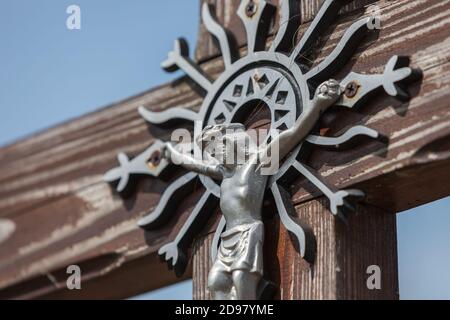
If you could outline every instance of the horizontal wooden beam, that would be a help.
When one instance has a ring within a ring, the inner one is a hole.
[[[128,260],[119,254],[107,254],[86,261],[76,262],[82,271],[83,279],[80,290],[69,290],[66,284],[68,275],[65,268],[54,270],[17,284],[0,291],[0,299],[84,299],[121,299],[134,296],[155,288],[163,287],[189,278],[192,272],[190,264],[185,275],[181,278],[177,278],[172,272],[168,272],[165,264],[161,263],[157,256],[156,251],[139,257]]]
[[[136,221],[155,207],[163,190],[168,186],[170,180],[140,179],[128,196],[118,196],[112,188],[101,180],[103,173],[117,165],[116,154],[122,150],[132,157],[145,149],[156,138],[168,138],[172,128],[148,127],[136,110],[141,105],[155,111],[177,106],[198,110],[203,98],[193,90],[189,79],[183,78],[53,128],[0,150],[0,222],[8,232],[0,235],[0,296],[12,298],[22,297],[67,296],[61,289],[62,278],[58,276],[70,264],[87,265],[83,281],[86,287],[109,288],[110,274],[131,274],[133,264],[149,265],[149,278],[136,271],[137,282],[129,281],[126,289],[117,286],[116,299],[155,288],[175,281],[163,263],[157,272],[151,272],[156,250],[174,237],[200,195],[201,187],[182,203],[171,222],[161,230],[145,233],[136,226]],[[323,123],[330,135],[339,133],[351,124],[364,124],[379,131],[389,138],[389,143],[366,141],[347,150],[313,150],[309,161],[329,183],[344,188],[356,185],[366,191],[368,204],[382,205],[389,212],[404,210],[449,194],[450,76],[450,8],[448,3],[436,0],[380,2],[383,27],[377,38],[368,39],[348,66],[359,72],[381,72],[391,55],[398,54],[411,56],[412,66],[422,68],[424,79],[410,88],[414,98],[406,104],[380,95],[356,112],[338,112],[328,115]],[[361,12],[357,11],[344,15],[327,41],[318,59],[323,59],[336,43],[344,31]],[[299,178],[290,188],[297,205],[319,195],[308,183]],[[214,78],[222,71],[222,61],[215,57],[202,64],[202,68]],[[83,297],[101,297],[102,293],[93,289],[82,292]],[[204,231],[212,230],[215,220]],[[112,297],[107,289],[103,297]]]

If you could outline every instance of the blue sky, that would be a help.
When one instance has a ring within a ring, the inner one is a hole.
[[[199,7],[196,0],[161,1],[87,0],[73,1],[55,0],[3,0],[1,4],[0,17],[0,37],[1,41],[0,58],[0,106],[2,110],[1,117],[0,145],[55,124],[148,89],[154,86],[173,79],[174,75],[168,74],[161,70],[159,65],[173,46],[173,40],[180,36],[186,37],[194,47],[197,32]],[[66,27],[66,8],[73,3],[81,7],[82,30],[69,31]]]
[[[192,52],[195,45],[199,16],[198,0],[168,0],[162,1],[136,0],[132,1],[116,0],[80,0],[76,1],[54,0],[27,1],[23,0],[2,0],[0,14],[0,145],[4,145],[48,127],[86,113],[173,79],[177,76],[163,72],[159,66],[173,46],[173,40],[180,36],[186,37],[190,43]],[[450,213],[450,198],[398,215],[398,234],[400,293],[403,299],[425,298],[450,299]],[[190,298],[192,287],[190,281],[156,291],[140,297],[145,299]],[[81,30],[69,31],[66,27],[66,8],[73,3],[81,7]]]

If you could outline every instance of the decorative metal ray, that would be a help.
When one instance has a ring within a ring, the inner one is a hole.
[[[193,122],[199,119],[199,117],[197,113],[188,109],[179,107],[175,108],[171,108],[171,109],[160,112],[154,112],[146,109],[146,108],[142,106],[138,108],[138,111],[143,118],[147,121],[153,124],[163,124],[172,120],[179,119]]]
[[[308,226],[301,223],[301,221],[295,221],[295,210],[292,204],[291,197],[289,193],[282,187],[277,183],[273,183],[270,188],[274,197],[279,216],[281,221],[288,231],[296,236],[297,244],[300,253],[302,257],[306,257],[306,252],[307,234],[310,233],[310,239],[314,239],[311,237],[312,231],[309,230]],[[309,261],[313,260],[313,257],[307,257]]]
[[[192,191],[198,176],[198,174],[193,172],[189,172],[174,181],[165,191],[162,195],[160,201],[155,209],[149,214],[138,221],[139,226],[148,230],[156,228],[160,226],[170,219],[170,216],[176,208],[178,203]]]
[[[156,141],[142,153],[130,161],[128,157],[123,153],[118,153],[118,160],[121,166],[110,170],[104,175],[104,180],[107,182],[113,182],[119,180],[116,190],[119,192],[123,192],[129,182],[130,175],[150,175],[156,177],[158,177],[163,170],[170,164],[166,159],[160,157],[158,152],[162,147],[163,143],[160,141]]]
[[[205,191],[204,193],[197,203],[195,207],[177,235],[174,241],[166,244],[159,249],[158,254],[164,258],[168,263],[170,268],[173,268],[177,276],[181,276],[185,269],[188,261],[187,256],[187,251],[193,237],[200,232],[212,210],[214,210],[218,203],[218,199],[210,191]]]
[[[274,51],[281,52],[290,52],[291,49],[294,43],[297,28],[300,24],[300,15],[298,3],[291,1],[281,1],[280,19],[279,28],[270,48],[269,51],[274,52]]]
[[[238,52],[234,42],[231,35],[227,33],[227,32],[218,22],[213,19],[211,12],[211,6],[205,2],[202,7],[202,16],[203,22],[207,30],[218,40],[224,63],[226,69],[230,67],[230,66],[238,56]]]
[[[344,61],[350,58],[356,48],[358,43],[370,29],[367,28],[373,18],[368,17],[360,20],[351,25],[349,29],[345,33],[333,51],[321,62],[306,73],[306,77],[308,81],[315,80],[316,83],[320,83],[324,79],[337,72]]]
[[[338,137],[328,137],[313,135],[309,135],[306,139],[306,141],[312,144],[320,146],[338,146],[343,144],[349,141],[353,138],[357,136],[365,136],[370,137],[376,139],[379,137],[379,133],[372,129],[368,128],[364,126],[354,126],[348,130],[342,135]]]
[[[207,29],[217,40],[224,60],[225,71],[214,83],[189,57],[188,45],[184,39],[177,40],[173,51],[169,53],[168,59],[162,63],[162,67],[169,72],[181,69],[207,93],[198,113],[183,108],[175,108],[159,113],[140,107],[139,111],[143,118],[152,124],[160,124],[176,119],[191,121],[200,120],[202,129],[208,125],[235,122],[243,107],[248,107],[250,101],[262,101],[270,108],[272,119],[271,128],[282,131],[292,127],[295,122],[313,103],[312,95],[322,80],[330,77],[340,69],[351,56],[363,37],[371,31],[366,25],[373,17],[364,18],[354,23],[345,33],[333,52],[316,66],[309,69],[298,62],[298,58],[311,51],[313,43],[332,23],[347,0],[325,0],[317,15],[296,45],[293,41],[299,23],[298,2],[285,0],[281,4],[281,16],[279,29],[268,51],[265,50],[267,34],[274,14],[274,7],[265,0],[242,0],[237,13],[244,24],[248,41],[247,55],[239,58],[234,39],[212,16],[210,6],[205,4],[202,9],[202,18]],[[314,251],[314,240],[308,227],[293,218],[293,209],[290,197],[283,185],[296,177],[295,172],[304,176],[329,198],[331,212],[345,219],[345,212],[355,209],[348,199],[365,195],[359,190],[336,190],[326,184],[318,173],[304,163],[307,143],[322,146],[335,146],[343,144],[358,136],[378,138],[379,134],[375,130],[362,126],[354,126],[338,137],[322,137],[312,133],[285,159],[277,173],[270,177],[267,186],[273,195],[281,222],[295,237],[301,255],[313,260],[308,253]],[[217,206],[220,189],[216,181],[204,175],[193,173],[187,173],[172,183],[162,196],[158,205],[151,213],[138,222],[142,228],[155,228],[171,218],[177,204],[198,177],[206,189],[175,239],[160,248],[159,253],[179,275],[184,271],[187,261],[187,250],[194,236],[202,227],[212,210]],[[401,84],[416,79],[421,73],[408,67],[409,62],[406,58],[393,56],[387,64],[383,74],[368,75],[351,72],[339,83],[346,93],[334,105],[352,108],[358,105],[365,97],[381,87],[389,95],[405,100],[408,96]],[[122,192],[129,182],[129,175],[142,174],[158,177],[169,165],[163,158],[155,157],[161,151],[163,143],[157,140],[152,146],[131,161],[124,153],[118,156],[120,166],[106,173],[104,179],[109,182],[119,180],[117,191]],[[214,238],[211,255],[215,258],[221,234],[227,223],[222,217]],[[268,135],[266,143],[274,137]]]
[[[344,1],[340,0],[325,0],[316,16],[309,27],[305,33],[301,38],[299,42],[295,48],[290,55],[294,60],[301,56],[305,55],[306,51],[309,50],[312,44],[315,40],[317,35],[319,35],[327,29],[337,16],[340,9],[343,5]]]
[[[212,82],[189,57],[189,48],[187,43],[185,39],[180,38],[176,40],[174,46],[174,50],[168,54],[168,59],[164,61],[161,65],[163,69],[169,72],[173,72],[179,69],[183,70],[185,73],[207,92],[211,91]]]
[[[350,96],[343,95],[336,105],[352,108],[358,105],[365,97],[379,88],[383,88],[386,93],[401,100],[409,100],[409,95],[401,86],[400,82],[406,83],[411,82],[420,77],[420,71],[406,67],[409,63],[409,57],[392,56],[387,64],[383,74],[376,74],[372,75],[360,74],[353,72],[349,73],[341,82],[342,86],[347,88],[353,86],[354,95]]]
[[[351,196],[356,197],[364,197],[364,192],[357,190],[343,190],[335,192],[321,180],[321,177],[313,169],[308,167],[307,165],[303,164],[296,160],[292,164],[295,169],[304,176],[327,196],[330,202],[330,208],[333,214],[336,215],[338,214],[338,208],[344,205],[348,205],[345,199],[346,198]]]
[[[265,47],[271,19],[274,13],[274,6],[266,1],[262,0],[251,0],[249,1],[241,1],[241,4],[238,9],[237,13],[243,23],[244,23],[247,37],[247,45],[248,55],[250,55],[257,51],[262,51]]]

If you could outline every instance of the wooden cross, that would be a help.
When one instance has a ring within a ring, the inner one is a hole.
[[[450,189],[450,155],[449,151],[450,119],[450,40],[448,36],[450,3],[437,0],[409,0],[387,1],[356,0],[343,9],[334,30],[317,42],[319,61],[329,53],[347,27],[357,18],[366,13],[368,4],[379,6],[383,26],[378,36],[366,39],[352,59],[353,70],[364,73],[379,72],[393,54],[411,56],[411,65],[423,71],[423,80],[410,87],[411,100],[403,103],[382,95],[371,100],[358,112],[329,112],[320,127],[330,135],[338,133],[350,125],[363,124],[379,131],[389,138],[388,143],[369,140],[349,150],[313,150],[308,162],[318,170],[324,179],[339,188],[358,187],[368,196],[358,207],[358,215],[350,216],[347,226],[328,213],[326,201],[305,179],[298,179],[290,188],[298,217],[307,221],[314,231],[317,241],[317,253],[314,265],[302,260],[279,220],[270,214],[274,209],[269,200],[264,209],[267,213],[266,245],[264,249],[266,275],[279,286],[275,299],[398,299],[398,293],[395,213],[447,196]],[[201,104],[202,98],[192,87],[191,81],[181,79],[40,133],[30,138],[0,149],[0,298],[124,298],[180,281],[157,257],[157,249],[174,238],[201,194],[201,186],[181,203],[180,208],[168,224],[157,231],[144,232],[135,223],[156,206],[163,190],[169,185],[169,181],[148,178],[137,180],[135,188],[126,196],[120,196],[102,180],[103,173],[116,165],[116,153],[123,151],[130,155],[137,155],[154,141],[155,137],[169,137],[172,128],[148,127],[137,111],[139,105],[158,112],[178,105],[192,110]],[[194,299],[209,299],[205,281],[211,264],[209,250],[220,212],[216,213],[193,244],[191,264],[184,278],[194,277]],[[201,25],[195,57],[202,67],[213,79],[224,69],[211,38]],[[245,51],[244,30],[236,14],[239,0],[227,1],[207,1],[214,3],[218,20],[237,36],[238,45]],[[299,2],[302,24],[299,35],[305,30],[320,6],[321,0],[303,0]],[[82,290],[68,290],[66,286],[68,265],[79,265],[82,271]],[[366,285],[367,267],[377,264],[381,270],[381,290],[369,290]]]

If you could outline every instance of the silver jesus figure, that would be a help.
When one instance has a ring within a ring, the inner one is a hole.
[[[230,130],[246,130],[242,124],[227,124],[206,127],[197,139],[197,143],[202,146],[210,159],[207,161],[199,160],[178,150],[177,146],[170,143],[166,143],[164,154],[170,160],[188,169],[221,181],[220,192],[220,209],[226,221],[225,231],[221,235],[221,241],[217,256],[208,278],[208,287],[214,299],[223,299],[254,300],[259,298],[258,287],[263,275],[263,257],[264,227],[261,214],[264,195],[268,179],[268,175],[261,174],[261,167],[267,164],[266,160],[262,165],[260,161],[262,155],[278,153],[277,159],[282,159],[307,137],[322,113],[339,99],[342,93],[342,89],[336,80],[328,80],[319,86],[312,102],[302,113],[293,126],[280,133],[268,144],[262,145],[254,150],[247,149],[243,152],[234,148],[228,148],[229,145],[241,146],[246,144],[239,143],[242,135],[230,134]],[[244,163],[234,160],[238,152],[246,153],[247,159]],[[217,160],[212,163],[211,159]],[[211,140],[212,135],[215,139]]]

